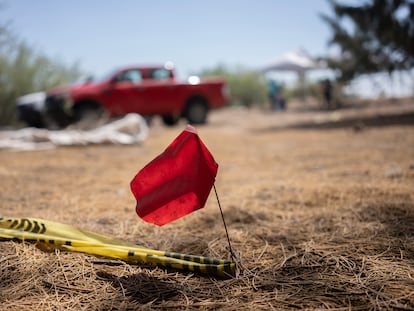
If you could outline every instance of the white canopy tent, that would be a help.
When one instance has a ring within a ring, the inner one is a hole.
[[[318,61],[310,56],[304,49],[297,49],[297,50],[289,52],[283,55],[279,58],[271,62],[262,68],[261,71],[265,73],[276,71],[294,72],[297,73],[300,87],[304,90],[305,95],[305,86],[306,72],[312,70],[318,69],[322,69],[326,68],[326,63]]]
[[[323,68],[320,63],[319,63],[313,58],[303,49],[297,49],[299,50],[292,51],[285,54],[281,57],[271,62],[263,68],[263,71],[270,71],[274,70],[281,71],[304,71],[314,69]]]

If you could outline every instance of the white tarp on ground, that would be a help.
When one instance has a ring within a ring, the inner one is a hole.
[[[6,131],[0,132],[0,149],[22,150],[33,150],[50,149],[59,146],[90,145],[88,144],[120,144],[124,145],[137,144],[142,142],[148,137],[148,127],[144,118],[138,114],[128,114],[123,118],[90,130],[84,130],[69,129],[53,131],[45,129],[31,128],[26,128],[13,131]]]

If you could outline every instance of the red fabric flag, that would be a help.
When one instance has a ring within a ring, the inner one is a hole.
[[[140,170],[131,182],[131,189],[137,201],[136,210],[137,214],[145,221],[161,226],[175,220],[203,207],[214,183],[218,168],[217,164],[207,148],[198,136],[195,128],[188,124],[186,129],[169,145],[165,151]]]

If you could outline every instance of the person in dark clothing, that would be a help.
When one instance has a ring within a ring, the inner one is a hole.
[[[329,109],[333,108],[332,95],[332,84],[330,80],[328,79],[326,79],[323,84],[323,94],[325,107],[329,110]]]
[[[271,109],[274,110],[284,110],[285,108],[285,101],[281,94],[281,87],[273,80],[269,80],[268,83],[268,97],[271,105]]]

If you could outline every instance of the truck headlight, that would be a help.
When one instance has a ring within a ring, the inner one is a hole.
[[[192,85],[195,85],[200,83],[200,78],[197,76],[190,76],[188,79],[188,83]]]

